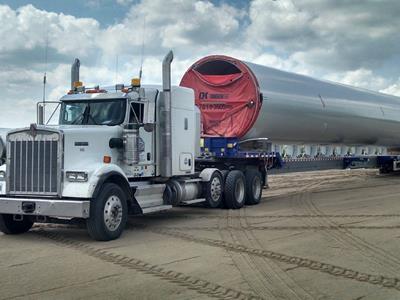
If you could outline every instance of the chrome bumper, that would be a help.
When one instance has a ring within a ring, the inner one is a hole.
[[[76,201],[57,199],[14,198],[0,197],[0,214],[14,214],[23,215],[46,216],[50,217],[81,218],[89,218],[90,201]],[[24,212],[23,207],[28,205],[33,206],[32,211]]]

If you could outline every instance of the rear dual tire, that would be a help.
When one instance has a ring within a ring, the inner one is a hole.
[[[261,173],[257,170],[253,170],[251,169],[246,171],[246,176],[245,174],[246,182],[246,205],[255,205],[259,204],[261,199],[263,182]]]
[[[226,177],[225,184],[225,206],[230,209],[239,209],[243,207],[245,203],[246,193],[246,181],[243,172],[237,170],[233,170],[228,173]]]
[[[244,204],[249,205],[256,205],[260,203],[262,192],[262,174],[257,170],[247,170],[245,174],[241,171],[237,170],[233,170],[226,174],[225,185],[225,206],[230,209],[238,209],[243,208]]]

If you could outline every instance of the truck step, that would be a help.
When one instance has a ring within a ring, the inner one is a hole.
[[[165,184],[156,184],[152,185],[146,185],[138,186],[136,187],[136,191],[134,195],[140,206],[143,210],[149,208],[155,207],[162,206],[164,202],[163,199],[163,195],[165,187]]]
[[[168,210],[172,208],[172,205],[159,205],[161,206],[156,206],[144,208],[142,210],[143,214],[147,214],[156,212]]]
[[[199,199],[188,200],[180,202],[184,205],[188,205],[198,203],[204,202],[207,199],[203,198],[199,198]]]

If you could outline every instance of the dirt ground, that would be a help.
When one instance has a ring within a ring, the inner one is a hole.
[[[270,177],[270,189],[265,190],[261,204],[239,210],[207,209],[200,207],[184,207],[144,217],[131,218],[127,229],[119,240],[105,243],[91,241],[84,230],[73,226],[47,225],[37,226],[29,233],[18,236],[0,235],[0,299],[28,298],[33,299],[192,299],[220,298],[225,299],[400,299],[400,176],[381,176],[374,170],[340,170],[276,175]]]

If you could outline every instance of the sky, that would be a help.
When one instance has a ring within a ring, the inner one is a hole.
[[[35,121],[35,103],[43,98],[43,73],[47,73],[46,97],[48,101],[55,101],[68,91],[70,84],[70,67],[76,57],[81,60],[81,79],[85,85],[109,85],[117,83],[129,83],[131,78],[138,75],[142,59],[142,45],[144,45],[143,66],[143,83],[161,83],[161,61],[170,48],[174,51],[175,57],[173,64],[173,83],[178,84],[186,69],[198,59],[206,55],[217,54],[229,55],[244,60],[280,69],[400,96],[400,0],[250,0],[214,0],[73,0],[65,1],[43,0],[32,1],[18,0],[0,1],[0,127],[14,127],[27,126]]]

